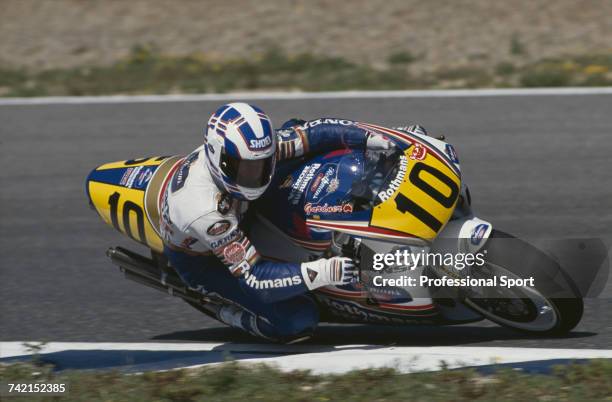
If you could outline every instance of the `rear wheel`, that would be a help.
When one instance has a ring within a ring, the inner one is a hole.
[[[486,265],[470,272],[472,278],[490,278],[497,277],[498,285],[494,287],[482,287],[467,289],[464,303],[487,318],[503,326],[539,335],[562,335],[573,329],[579,322],[583,314],[583,301],[571,280],[557,263],[547,255],[530,244],[499,231],[494,231],[482,251],[486,251]],[[498,286],[502,276],[512,279],[534,278],[534,286],[518,286],[509,287]]]

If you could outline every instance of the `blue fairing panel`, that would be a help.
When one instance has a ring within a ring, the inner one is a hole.
[[[331,231],[308,227],[305,219],[344,220],[369,220],[370,210],[359,210],[355,205],[351,192],[357,181],[363,177],[364,167],[364,151],[360,150],[341,149],[327,154],[317,156],[309,160],[296,163],[292,161],[280,163],[273,182],[261,201],[256,204],[256,208],[273,223],[295,239],[320,241],[331,239]]]

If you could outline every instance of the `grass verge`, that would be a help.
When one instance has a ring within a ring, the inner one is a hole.
[[[450,370],[427,373],[401,374],[393,369],[374,369],[355,371],[341,375],[314,375],[306,371],[282,372],[268,366],[261,365],[249,367],[232,362],[213,367],[198,369],[128,375],[115,372],[70,372],[54,373],[50,367],[39,367],[28,364],[17,364],[0,366],[0,381],[7,382],[12,380],[69,382],[69,394],[64,397],[52,397],[56,400],[87,401],[232,401],[240,400],[288,401],[385,401],[408,400],[414,401],[535,400],[547,401],[608,400],[612,397],[612,360],[594,360],[587,364],[576,364],[557,367],[552,375],[530,375],[511,370],[501,370],[492,375],[484,376],[472,369]],[[46,397],[31,400],[50,400]]]
[[[406,51],[392,55],[384,66],[376,67],[358,64],[339,58],[305,54],[289,55],[273,48],[260,55],[249,59],[214,60],[200,54],[177,57],[160,54],[152,47],[140,46],[133,49],[127,58],[111,66],[29,71],[0,66],[0,97],[85,95],[191,93],[269,90],[331,91],[356,89],[367,90],[494,87],[583,86],[612,86],[612,55],[595,55],[542,60],[536,63],[519,66],[507,61],[491,68],[475,65],[441,69],[428,73],[417,73],[410,67],[416,57]]]

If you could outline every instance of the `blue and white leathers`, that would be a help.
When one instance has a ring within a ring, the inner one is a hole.
[[[324,284],[320,278],[310,278],[306,270],[315,263],[282,263],[269,261],[261,257],[240,226],[241,219],[247,209],[251,195],[245,195],[240,187],[230,192],[219,177],[214,176],[209,169],[211,150],[205,144],[184,159],[177,167],[163,192],[161,204],[161,231],[166,244],[165,251],[171,264],[190,287],[215,294],[227,301],[232,308],[221,312],[218,317],[227,324],[241,328],[253,334],[275,340],[288,341],[307,336],[318,324],[318,311],[306,292]],[[274,134],[273,144],[278,148],[278,159],[286,159],[348,147],[362,148],[371,142],[371,133],[348,120],[334,119],[319,119],[294,125],[290,121]],[[338,264],[327,264],[328,271]],[[248,133],[243,137],[250,141],[251,137]]]

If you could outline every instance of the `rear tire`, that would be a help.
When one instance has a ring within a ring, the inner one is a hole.
[[[481,251],[486,251],[486,260],[492,271],[505,272],[510,276],[522,278],[533,276],[535,287],[524,286],[509,289],[500,287],[493,288],[495,293],[506,292],[508,297],[491,298],[466,296],[464,303],[490,320],[508,328],[542,336],[563,335],[575,328],[582,318],[584,308],[582,298],[573,282],[557,263],[546,254],[528,243],[500,231],[493,231],[485,246]]]

